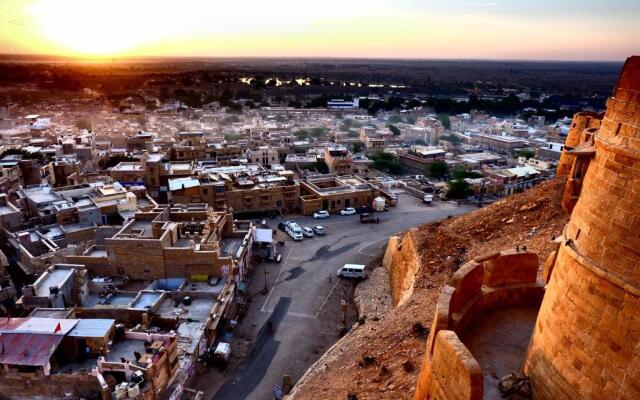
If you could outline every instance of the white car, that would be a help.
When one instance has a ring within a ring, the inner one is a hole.
[[[313,230],[316,235],[325,235],[325,231],[323,227],[319,225],[313,227]]]
[[[329,212],[324,210],[320,210],[320,211],[314,213],[313,216],[314,219],[322,219],[329,218],[330,216]]]
[[[303,227],[302,230],[303,235],[306,237],[312,237],[314,236],[314,232],[311,228],[307,227]]]
[[[353,208],[351,207],[347,207],[349,208],[342,209],[340,212],[341,215],[352,215],[356,214],[356,210]]]

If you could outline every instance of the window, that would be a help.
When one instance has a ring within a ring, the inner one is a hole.
[[[203,195],[207,195],[208,194],[208,190],[207,188],[203,188],[202,191]]]
[[[223,193],[224,191],[224,186],[216,186],[215,188],[215,192],[218,193]]]

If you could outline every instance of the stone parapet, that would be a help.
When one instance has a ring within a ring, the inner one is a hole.
[[[512,250],[500,252],[477,258],[465,264],[456,272],[440,294],[426,347],[426,351],[414,396],[414,400],[437,399],[461,399],[474,400],[483,398],[482,368],[458,337],[472,324],[493,310],[515,306],[536,306],[540,304],[544,291],[544,283],[537,278],[538,258],[535,253]],[[458,383],[452,384],[452,379]]]

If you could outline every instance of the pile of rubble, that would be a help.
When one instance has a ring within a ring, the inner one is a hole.
[[[568,219],[559,205],[564,183],[561,179],[542,183],[529,191],[506,198],[491,205],[468,214],[419,227],[419,237],[422,268],[417,277],[413,295],[407,303],[397,308],[386,308],[383,313],[379,308],[376,318],[363,318],[349,334],[333,346],[308,372],[292,394],[294,399],[411,399],[414,391],[436,302],[442,287],[450,278],[452,273],[465,262],[477,256],[517,246],[538,252],[542,262],[553,248],[552,237],[559,235]],[[379,298],[388,294],[380,293]]]

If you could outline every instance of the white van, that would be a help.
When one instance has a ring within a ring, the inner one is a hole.
[[[298,224],[292,221],[287,221],[285,228],[285,230],[293,240],[298,241],[304,240],[303,239],[303,234],[302,230]]]
[[[366,278],[365,269],[365,265],[351,264],[346,264],[338,270],[337,275],[338,277],[349,278],[357,278],[362,279]]]

